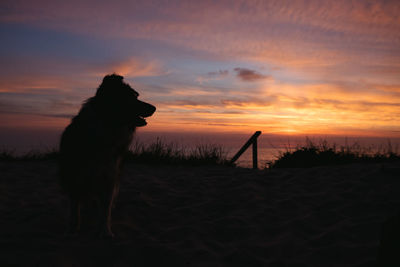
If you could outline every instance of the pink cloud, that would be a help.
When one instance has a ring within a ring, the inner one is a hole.
[[[367,62],[360,50],[375,50],[375,60],[384,61],[394,57],[400,59],[399,45],[400,27],[400,7],[396,1],[325,1],[309,0],[306,5],[303,1],[185,1],[152,2],[148,1],[116,1],[110,2],[88,1],[74,3],[70,1],[49,1],[39,0],[34,2],[24,1],[3,1],[1,6],[7,10],[0,17],[1,22],[27,23],[43,27],[67,30],[72,32],[107,37],[141,38],[161,41],[195,50],[201,50],[231,58],[261,60],[293,66],[331,64],[339,62]],[[394,49],[394,53],[385,54],[383,50]]]

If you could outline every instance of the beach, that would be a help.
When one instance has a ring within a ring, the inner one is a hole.
[[[355,164],[298,169],[255,170],[222,166],[194,166],[125,164],[122,174],[120,192],[113,212],[113,231],[116,236],[113,240],[99,239],[91,234],[92,224],[90,218],[93,208],[89,205],[83,209],[83,215],[90,219],[82,227],[83,234],[76,236],[66,235],[68,200],[57,184],[57,164],[55,160],[42,161],[0,161],[0,243],[0,266],[375,266],[380,242],[382,224],[389,218],[397,214],[400,208],[400,162],[385,163]]]

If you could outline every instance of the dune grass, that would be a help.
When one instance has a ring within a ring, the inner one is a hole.
[[[292,149],[288,146],[285,152],[281,152],[277,159],[267,163],[265,168],[304,168],[317,166],[345,164],[363,162],[386,162],[400,160],[400,155],[398,152],[398,147],[393,147],[389,140],[386,146],[375,148],[370,147],[366,148],[361,146],[357,143],[350,145],[339,146],[335,144],[329,144],[325,139],[316,143],[307,138],[305,144]],[[129,163],[131,162],[148,164],[152,165],[163,164],[188,165],[226,165],[235,166],[235,164],[231,164],[228,158],[228,154],[221,145],[200,144],[192,148],[180,146],[175,143],[167,143],[159,138],[154,142],[149,144],[145,144],[137,142],[132,145],[126,155],[125,162]],[[48,149],[44,151],[31,151],[22,155],[17,155],[14,150],[2,149],[0,152],[0,161],[21,161],[44,160],[57,160],[59,155],[57,149]]]
[[[267,168],[304,168],[317,166],[332,165],[366,162],[386,162],[400,160],[400,155],[398,152],[398,148],[393,148],[389,140],[386,146],[381,146],[377,148],[367,147],[363,147],[356,143],[352,145],[337,146],[336,144],[329,144],[326,140],[322,140],[318,143],[313,142],[307,138],[304,146],[297,146],[294,150],[287,148],[285,152],[281,153],[275,161],[267,163]]]
[[[140,143],[134,143],[127,155],[126,160],[127,162],[132,161],[145,163],[166,164],[178,164],[201,165],[228,165],[227,155],[222,146],[216,145],[200,144],[192,148],[181,147],[174,143],[166,143],[160,139],[158,139],[153,143],[147,145]]]
[[[137,142],[132,145],[126,155],[125,162],[133,162],[151,164],[173,164],[196,165],[228,165],[227,155],[222,146],[202,144],[198,145],[193,148],[187,148],[181,147],[174,143],[167,143],[158,138],[156,141],[147,145]],[[3,149],[0,152],[0,161],[22,161],[58,159],[59,153],[56,149],[48,149],[44,151],[32,151],[18,156],[15,150]]]
[[[18,155],[15,151],[15,150],[6,149],[2,149],[0,152],[0,161],[21,161],[42,160],[46,160],[57,159],[59,154],[57,150],[55,149],[47,149],[43,151],[32,150],[24,154],[20,155]]]

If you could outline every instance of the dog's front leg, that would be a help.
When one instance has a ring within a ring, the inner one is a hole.
[[[100,234],[99,234],[101,238],[113,238],[114,236],[111,229],[111,215],[114,197],[114,190],[110,190],[110,192],[108,192],[102,195],[99,201],[99,210],[100,230]]]
[[[75,234],[79,232],[80,230],[81,219],[80,214],[80,201],[77,197],[73,196],[70,196],[70,203],[69,226],[68,233],[71,234]]]

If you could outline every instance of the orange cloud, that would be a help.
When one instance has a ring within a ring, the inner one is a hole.
[[[216,92],[212,95],[203,95],[204,99],[193,94],[190,98],[166,102],[161,101],[156,104],[159,109],[158,115],[153,122],[160,128],[174,125],[180,129],[190,124],[201,129],[201,125],[207,128],[212,126],[215,131],[222,131],[226,130],[243,132],[258,129],[271,133],[285,133],[300,134],[313,133],[324,134],[335,133],[367,135],[369,133],[378,135],[397,136],[400,130],[400,101],[396,85],[389,85],[365,84],[359,88],[355,87],[353,91],[346,89],[347,84],[333,84],[295,85],[277,82],[269,84],[264,94],[259,95],[260,89],[249,91],[244,95],[227,94],[223,92]],[[377,91],[370,88],[385,87],[387,92]]]
[[[16,113],[12,114],[8,113],[0,113],[0,122],[1,128],[8,129],[29,130],[33,129],[52,130],[56,129],[61,132],[70,121],[70,118],[66,118],[56,117],[41,115],[30,114]]]

